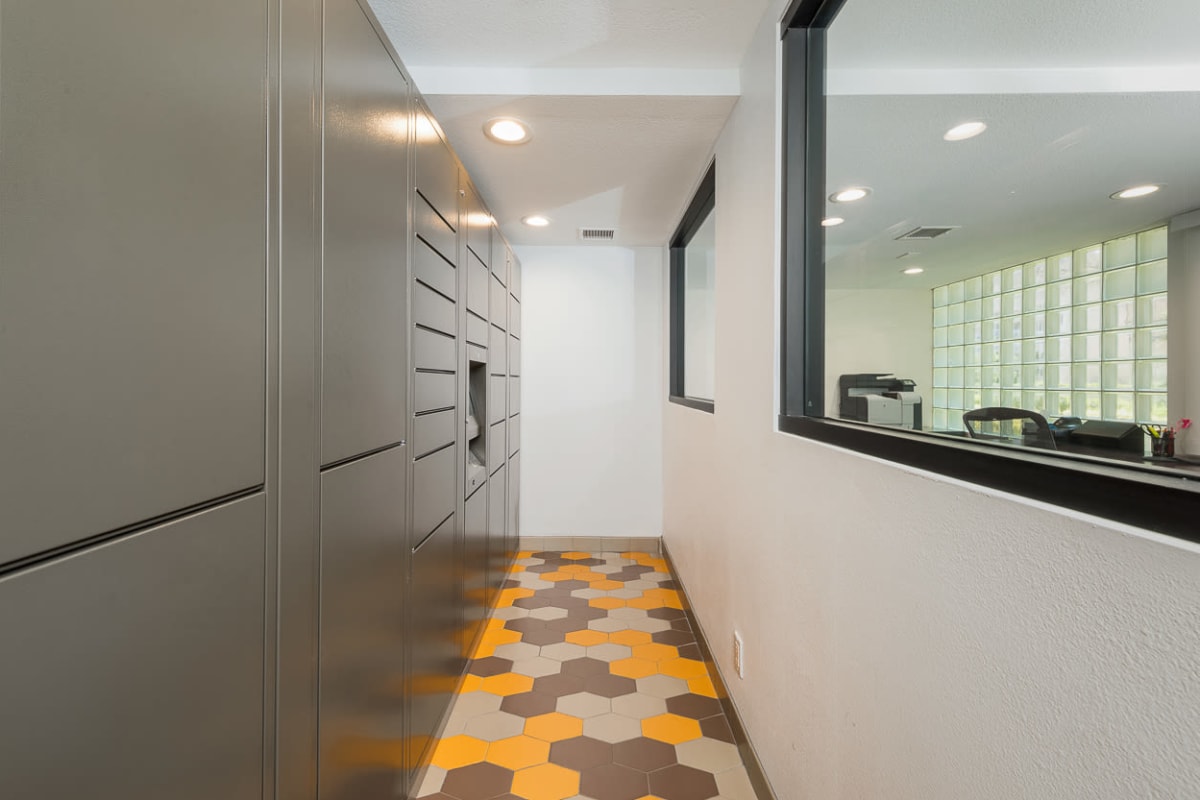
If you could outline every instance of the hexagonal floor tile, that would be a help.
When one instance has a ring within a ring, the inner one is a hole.
[[[631,582],[626,582],[623,588],[609,592],[609,597],[614,599],[625,600],[629,600],[641,598],[643,594],[643,590],[635,588],[630,588],[629,583]]]
[[[426,769],[419,786],[414,796],[418,798],[424,798],[439,793],[445,778],[447,771],[431,764]]]
[[[638,720],[610,713],[588,718],[583,723],[583,733],[590,737],[614,744],[638,737],[642,734]]]
[[[537,678],[534,682],[534,691],[551,696],[555,698],[583,691],[584,687],[584,680],[581,676],[571,675],[566,672]]]
[[[442,735],[447,737],[463,733],[467,722],[479,715],[494,712],[500,709],[502,700],[501,696],[481,691],[457,696],[443,730]]]
[[[549,645],[541,648],[540,655],[545,658],[549,658],[558,661],[567,661],[584,657],[586,653],[585,647],[565,641],[565,642]]]
[[[647,616],[645,609],[636,608],[628,607],[614,609],[609,612],[609,617],[616,619],[629,620],[645,619]]]
[[[558,741],[551,746],[549,758],[551,762],[578,771],[580,771],[613,762],[613,745],[584,736]]]
[[[671,629],[671,623],[665,620],[647,617],[645,618],[627,620],[629,628],[652,633]]]
[[[606,617],[600,619],[592,620],[588,623],[587,627],[592,630],[610,633],[624,630],[630,627],[626,621],[610,617]]]
[[[556,712],[532,717],[525,721],[524,734],[552,743],[576,737],[583,734],[583,721],[578,718]]]
[[[539,655],[540,647],[523,642],[517,642],[498,646],[495,650],[495,656],[501,659],[506,659],[512,662],[516,662],[532,658]]]
[[[524,633],[545,628],[545,621],[536,619],[529,617],[530,611],[526,610],[525,616],[520,618],[505,621],[505,628],[508,630]]]
[[[683,610],[667,607],[659,608],[648,610],[648,616],[652,618],[661,619],[669,621],[678,620],[682,620],[686,618],[686,614]]]
[[[567,610],[556,606],[547,606],[530,611],[530,617],[545,621],[565,618],[567,615]]]
[[[652,634],[653,641],[656,643],[678,647],[684,645],[691,644],[695,642],[694,636],[689,632],[671,629]]]
[[[531,691],[534,678],[509,672],[484,678],[481,683],[481,691],[502,696]]]
[[[663,699],[640,693],[635,693],[612,698],[612,712],[638,720],[667,713],[667,704]]]
[[[609,698],[613,698],[623,695],[628,695],[636,692],[636,682],[630,678],[617,675],[610,674],[591,676],[585,679],[585,690],[594,694]]]
[[[632,647],[651,643],[653,634],[642,631],[631,630],[627,630],[619,631],[609,635],[609,641],[621,645]]]
[[[560,697],[557,702],[556,711],[580,718],[587,718],[611,712],[611,701],[607,698],[586,692],[581,692]]]
[[[630,647],[609,642],[608,643],[587,648],[587,656],[598,661],[609,662],[615,661],[619,659],[629,658],[633,654]]]
[[[605,596],[605,592],[590,587],[590,584],[589,587],[572,591],[572,597],[587,599],[589,600]]]
[[[668,713],[640,720],[641,730],[646,737],[654,739],[675,745],[701,737],[702,733],[699,723],[695,720]]]
[[[551,712],[555,710],[556,698],[551,695],[534,691],[503,697],[499,710],[518,716],[526,718]]]
[[[687,680],[708,676],[707,670],[703,662],[680,658],[670,658],[659,662],[659,671],[663,674]]]
[[[514,673],[535,678],[558,674],[562,668],[562,662],[552,659],[538,656],[514,663],[512,670]]]
[[[514,601],[513,605],[531,610],[547,607],[553,604],[551,600],[539,594],[531,597],[521,598]]]
[[[609,665],[605,662],[600,660],[584,657],[585,658],[574,659],[563,662],[562,667],[563,673],[584,678],[595,675],[608,674],[609,670]]]
[[[627,658],[614,661],[609,665],[609,669],[612,674],[636,680],[653,675],[659,672],[657,663],[635,658]]]
[[[564,633],[560,631],[548,629],[544,627],[543,628],[526,632],[521,635],[521,641],[540,646],[551,644],[564,641]],[[544,625],[541,621],[536,621]]]
[[[717,687],[713,684],[712,679],[706,675],[702,676],[704,677],[687,679],[688,690],[694,694],[701,694],[707,697],[717,697]]]
[[[638,800],[648,792],[648,781],[645,773],[617,764],[608,764],[591,768],[581,773],[580,789],[588,796],[594,797],[598,800]]]
[[[502,711],[498,711],[476,717],[466,723],[465,730],[467,735],[488,742],[493,742],[520,734],[524,730],[525,718]]]
[[[677,760],[681,764],[714,773],[721,772],[741,765],[742,761],[737,747],[729,743],[702,737],[676,745]]]
[[[676,751],[674,746],[657,740],[640,737],[613,745],[613,761],[648,773],[677,763]]]
[[[448,771],[442,787],[443,793],[462,800],[490,800],[498,794],[510,790],[513,782],[513,771],[489,763],[479,763]]]
[[[672,713],[699,720],[723,713],[721,703],[714,698],[696,694],[689,693],[667,699],[668,710]]]
[[[706,800],[718,796],[719,790],[714,775],[708,772],[681,765],[667,767],[650,774],[649,778],[650,790],[666,800]]]
[[[715,779],[721,797],[730,800],[756,800],[757,794],[754,790],[744,767],[740,766],[715,775]]]
[[[513,664],[512,660],[500,657],[492,656],[484,658],[476,659],[470,662],[468,669],[468,673],[482,677],[488,677],[505,673],[510,671]]]
[[[677,648],[669,645],[656,643],[634,646],[632,656],[652,661],[663,661],[672,658],[679,658]]]
[[[678,648],[680,657],[700,661],[705,660],[698,644],[692,643],[681,645]]]
[[[542,764],[515,772],[512,784],[512,792],[525,800],[564,800],[578,793],[580,789],[580,773],[555,764]]]
[[[658,674],[637,679],[638,692],[656,697],[667,698],[688,693],[689,689],[688,683],[681,679],[665,675]]]
[[[488,747],[486,761],[515,771],[546,762],[550,753],[550,746],[548,742],[524,735],[519,735],[490,743]]]
[[[701,729],[704,736],[713,739],[732,744],[736,743],[735,739],[728,721],[724,715],[720,715],[704,719],[700,721]]]
[[[431,758],[432,766],[447,771],[483,761],[488,747],[488,742],[477,737],[466,735],[457,735],[439,740],[433,751]]]
[[[492,613],[492,618],[507,621],[523,618],[528,616],[530,612],[526,609],[514,606],[510,606],[505,608],[497,608]]]
[[[570,632],[565,635],[565,641],[569,643],[585,647],[601,644],[610,640],[610,634],[600,631],[593,630],[586,628],[581,630]]]

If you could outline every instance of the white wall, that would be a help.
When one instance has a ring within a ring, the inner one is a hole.
[[[717,145],[718,263],[738,266],[717,274],[716,414],[665,405],[665,540],[725,676],[730,677],[730,633],[737,628],[745,637],[746,679],[731,679],[731,692],[780,800],[892,800],[1052,798],[1200,797],[1200,549],[924,474],[775,432],[777,287],[776,26],[784,0],[775,1],[756,39],[743,73],[744,93]]]
[[[662,504],[663,308],[664,250],[583,245],[571,247],[515,247],[522,266],[522,442],[521,531],[523,536],[565,536],[656,537],[662,534]]]

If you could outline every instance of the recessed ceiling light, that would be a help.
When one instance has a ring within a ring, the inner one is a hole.
[[[1158,185],[1149,184],[1129,188],[1110,195],[1112,199],[1128,199],[1146,196],[1158,191],[1161,187]]]
[[[952,128],[944,134],[944,140],[949,141],[960,141],[975,137],[982,133],[987,129],[987,125],[980,121],[971,121],[963,123]]]
[[[829,217],[824,219],[820,224],[824,227],[831,227],[843,224],[846,221],[840,217]]]
[[[902,274],[911,276],[921,274],[924,272],[924,268],[920,267],[909,267],[902,270]]]
[[[550,224],[550,220],[544,216],[538,215],[531,215],[522,219],[522,221],[525,225],[533,227],[545,227]]]
[[[833,202],[839,203],[852,202],[863,199],[870,194],[871,190],[864,187],[854,187],[841,190],[831,195],[829,199]]]
[[[521,144],[531,140],[531,134],[527,125],[519,120],[505,117],[489,120],[484,127],[485,134],[495,141],[506,144]]]

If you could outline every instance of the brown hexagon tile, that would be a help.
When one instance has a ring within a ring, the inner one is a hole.
[[[617,764],[606,764],[586,770],[581,773],[580,789],[583,794],[596,800],[637,800],[648,794],[648,781],[645,773]]]
[[[544,596],[540,592],[533,597],[519,598],[513,601],[513,605],[530,610],[554,605],[552,600]]]
[[[549,758],[550,762],[581,772],[588,769],[611,763],[613,759],[613,745],[584,736],[555,742],[551,747]]]
[[[535,630],[544,629],[545,621],[530,617],[525,617],[506,621],[504,627],[508,630],[524,633]]]
[[[574,620],[579,623],[580,627],[586,627],[586,623],[592,620],[606,618],[609,614],[609,610],[598,607],[594,607],[590,605],[576,606],[568,609],[568,618]]]
[[[680,657],[699,661],[703,661],[704,657],[697,643],[690,643],[678,647]]]
[[[692,693],[667,698],[666,704],[669,712],[694,719],[701,720],[723,713],[719,700]]]
[[[722,715],[707,718],[700,721],[701,729],[703,736],[732,744],[736,744],[735,738],[726,717]]]
[[[650,617],[659,619],[668,620],[686,619],[686,613],[682,610],[666,607],[651,609],[647,612]]]
[[[681,765],[673,765],[649,774],[649,783],[651,792],[667,800],[707,800],[719,794],[715,778],[711,773]]]
[[[564,632],[556,630],[552,630],[544,628],[535,629],[524,632],[521,636],[521,641],[538,646],[543,646],[553,644],[564,641],[565,636]]]
[[[558,674],[554,674],[534,679],[534,692],[545,694],[555,699],[559,697],[582,692],[584,688],[584,677],[570,674],[565,672]]]
[[[499,794],[509,791],[512,787],[513,777],[512,771],[490,763],[480,763],[448,771],[442,787],[442,792],[460,800],[491,800]]]
[[[511,671],[513,664],[512,660],[492,656],[471,661],[468,671],[470,674],[482,677],[489,677]]]
[[[609,674],[609,663],[595,659],[585,657],[562,662],[562,670],[563,674],[575,676],[582,678]]]
[[[677,763],[675,747],[667,743],[644,737],[640,737],[615,744],[613,748],[613,762],[645,772],[651,772]]]
[[[585,678],[585,691],[604,697],[612,698],[637,692],[636,681],[630,678],[609,674],[593,675]]]
[[[588,588],[589,583],[575,578],[557,582],[552,589],[542,590],[549,596],[559,596],[562,594],[569,594],[575,590]]]
[[[541,574],[556,572],[559,566],[558,564],[544,563],[542,564],[527,566],[525,571],[530,573]]]
[[[501,710],[525,718],[549,713],[555,710],[556,698],[552,695],[536,691],[537,682],[535,678],[534,691],[504,697],[500,706]]]
[[[589,556],[588,558],[578,559],[573,563],[583,566],[587,566],[589,567],[602,565],[606,563],[603,559]]]
[[[686,618],[681,618],[679,619],[670,620],[670,628],[675,630],[691,632],[691,628]]]
[[[673,629],[665,631],[661,631],[651,634],[652,642],[672,646],[680,646],[690,644],[695,642],[695,638],[691,631],[684,631]]]

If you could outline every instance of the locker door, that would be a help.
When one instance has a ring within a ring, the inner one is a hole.
[[[94,798],[98,800],[262,800],[263,732],[265,498],[260,494],[0,579],[0,640],[5,644],[0,673],[0,798]]]
[[[219,0],[189,5],[183,24],[178,4],[133,0],[118,4],[3,1],[0,31],[0,261],[4,273],[0,299],[0,504],[5,516],[0,564],[260,485],[264,479],[267,204],[267,1]]]
[[[491,592],[497,591],[503,582],[507,566],[506,550],[507,492],[507,467],[502,466],[489,480],[488,487],[489,492],[488,525],[488,567],[489,573],[488,584]]]

